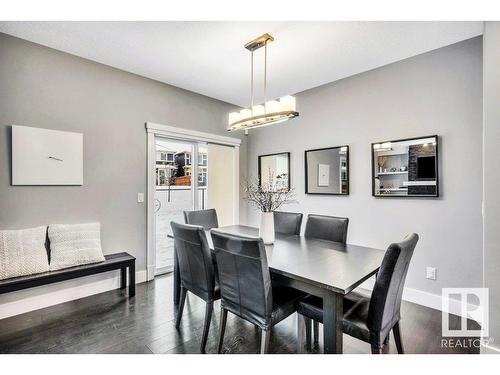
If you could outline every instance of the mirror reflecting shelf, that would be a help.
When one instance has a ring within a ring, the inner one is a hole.
[[[401,140],[372,143],[372,195],[378,197],[439,197],[438,168],[438,136],[428,136],[428,137],[405,139]]]

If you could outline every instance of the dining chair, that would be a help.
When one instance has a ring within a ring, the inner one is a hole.
[[[345,244],[346,243],[349,218],[313,214],[309,214],[306,225],[304,236],[307,237],[315,238],[337,242]],[[319,341],[319,322],[314,321],[313,329],[314,335],[314,342],[316,345]],[[306,337],[309,344],[310,341],[310,320],[306,317],[306,328],[307,326]]]
[[[417,234],[408,235],[402,242],[390,244],[383,258],[370,298],[354,292],[347,294],[344,299],[343,332],[370,344],[372,353],[377,354],[388,353],[389,336],[392,329],[398,353],[403,354],[404,352],[399,323],[401,318],[400,309],[404,285],[411,258],[419,238]],[[302,329],[307,323],[302,320],[306,317],[315,321],[323,322],[323,313],[322,299],[314,296],[306,296],[298,305],[299,320],[298,329]],[[302,343],[298,341],[298,352],[302,350]],[[310,348],[310,343],[306,343],[306,347]],[[298,332],[300,338],[303,332]]]
[[[274,211],[274,223],[275,233],[287,234],[296,235],[300,235],[301,223],[302,223],[303,215],[302,213],[297,213],[278,211]]]
[[[304,236],[342,243],[346,243],[349,218],[310,214],[309,213],[306,225]]]
[[[213,305],[214,301],[220,299],[220,290],[216,281],[213,261],[205,232],[202,226],[197,226],[178,223],[171,221],[171,227],[173,232],[179,268],[180,280],[180,298],[177,316],[175,326],[179,329],[187,293],[188,291],[203,299],[206,303],[206,308],[204,325],[200,350],[204,354],[213,310]]]
[[[188,211],[184,211],[184,218],[186,224],[197,225],[201,226],[206,230],[218,227],[218,222],[216,209],[212,208],[213,209],[196,210]]]
[[[271,327],[296,312],[298,301],[305,297],[305,294],[294,289],[282,286],[273,286],[268,265],[265,246],[261,238],[242,236],[227,233],[213,229],[211,233],[215,255],[218,264],[221,296],[221,313],[218,352],[221,354],[228,311],[257,326],[261,332],[261,338],[260,353],[268,353]]]

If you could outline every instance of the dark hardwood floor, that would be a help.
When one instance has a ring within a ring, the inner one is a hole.
[[[137,285],[136,296],[129,300],[125,293],[119,290],[111,291],[12,317],[0,321],[0,353],[198,353],[204,318],[204,302],[189,293],[180,330],[174,328],[175,311],[172,301],[172,276],[164,275],[151,282]],[[407,353],[479,353],[478,349],[454,348],[441,348],[441,312],[403,301],[401,326],[404,345]],[[252,325],[229,314],[225,337],[224,353],[257,353],[259,349],[259,330]],[[271,353],[296,353],[296,316],[292,315],[272,330],[270,349]],[[216,353],[220,304],[216,303],[206,350],[209,353]],[[344,334],[344,353],[371,353],[369,345]],[[391,334],[390,353],[396,352],[394,340]],[[314,348],[313,352],[322,352],[321,345]]]

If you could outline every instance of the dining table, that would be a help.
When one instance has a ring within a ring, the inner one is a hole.
[[[323,299],[323,353],[343,353],[342,329],[344,297],[369,278],[377,273],[382,261],[385,251],[380,249],[350,244],[346,244],[314,238],[295,235],[276,233],[274,243],[270,245],[265,245],[269,268],[273,282],[300,290]],[[230,234],[259,237],[259,228],[243,225],[230,225],[216,229]],[[174,304],[178,306],[180,291],[180,277],[178,271],[178,263],[174,245]],[[213,250],[213,246],[210,230],[206,230],[209,247]]]

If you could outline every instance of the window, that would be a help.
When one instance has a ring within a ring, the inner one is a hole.
[[[199,172],[198,173],[198,185],[202,187],[206,186],[207,184],[207,172],[206,168],[201,168]]]
[[[173,162],[174,160],[174,154],[172,153],[167,153],[166,156],[166,160],[170,162]]]
[[[156,168],[156,185],[159,186],[163,186],[167,185],[167,174],[165,169]]]
[[[191,165],[191,157],[190,153],[185,153],[185,164],[187,165]]]
[[[207,164],[207,154],[205,153],[199,153],[198,156],[198,165],[201,165],[206,166]]]

